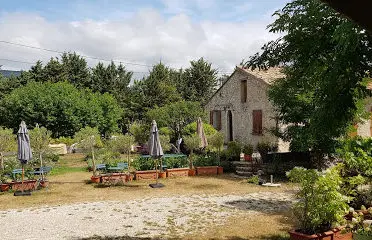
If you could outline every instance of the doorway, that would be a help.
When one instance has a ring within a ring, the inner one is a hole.
[[[230,109],[227,114],[228,115],[227,118],[228,134],[228,139],[229,141],[233,141],[233,124],[232,113]]]

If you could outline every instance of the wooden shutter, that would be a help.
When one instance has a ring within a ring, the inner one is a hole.
[[[217,111],[217,130],[221,130],[222,128],[222,122],[221,115],[221,111]]]
[[[241,83],[241,102],[244,103],[247,101],[247,80],[242,80]]]
[[[210,111],[210,125],[214,126],[213,125],[213,115],[214,111]]]
[[[253,130],[252,134],[257,135],[263,134],[262,133],[262,110],[253,110]]]

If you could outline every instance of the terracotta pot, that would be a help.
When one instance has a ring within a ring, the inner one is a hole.
[[[127,175],[126,176],[126,182],[134,180],[133,179],[133,175],[131,174]]]
[[[158,177],[161,178],[166,178],[166,172],[159,172]]]
[[[252,156],[250,155],[245,154],[244,156],[244,160],[247,161],[252,161]]]
[[[20,182],[12,182],[10,183],[12,190],[17,191],[31,191],[36,189],[37,187],[37,181],[35,180],[25,180],[23,183],[19,181]]]
[[[100,177],[98,176],[91,176],[91,181],[94,183],[100,183]]]
[[[337,228],[339,229],[334,229],[326,232],[315,234],[309,235],[301,233],[297,231],[291,231],[289,232],[291,240],[352,240],[353,238],[352,233],[341,233],[341,228]]]
[[[46,188],[49,184],[49,181],[45,180],[41,181],[40,180],[40,185],[42,188]]]
[[[196,174],[196,170],[194,169],[189,169],[188,172],[188,176],[195,176]]]
[[[223,167],[219,167],[221,166],[217,167],[217,174],[219,175],[223,174]]]
[[[1,184],[0,187],[2,192],[5,192],[9,190],[10,186],[9,184]]]

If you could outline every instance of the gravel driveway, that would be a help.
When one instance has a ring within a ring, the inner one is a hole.
[[[211,225],[223,224],[227,217],[244,213],[253,215],[263,212],[276,212],[288,209],[292,201],[292,195],[285,193],[262,192],[243,195],[201,195],[155,198],[127,201],[110,201],[54,206],[50,206],[13,210],[0,211],[0,221],[5,228],[2,228],[1,240],[28,239],[76,239],[94,236],[120,236],[153,237],[182,236],[193,232],[206,230]]]

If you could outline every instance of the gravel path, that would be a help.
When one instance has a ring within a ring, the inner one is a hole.
[[[140,237],[179,236],[196,231],[208,230],[208,226],[223,224],[227,217],[239,214],[250,214],[254,215],[263,212],[275,212],[287,210],[292,201],[292,195],[285,193],[262,192],[243,195],[201,195],[155,198],[127,201],[111,201],[55,206],[48,206],[15,210],[0,211],[0,221],[5,228],[2,228],[1,240],[28,239],[76,239],[90,237],[94,235],[105,236],[132,236]]]

